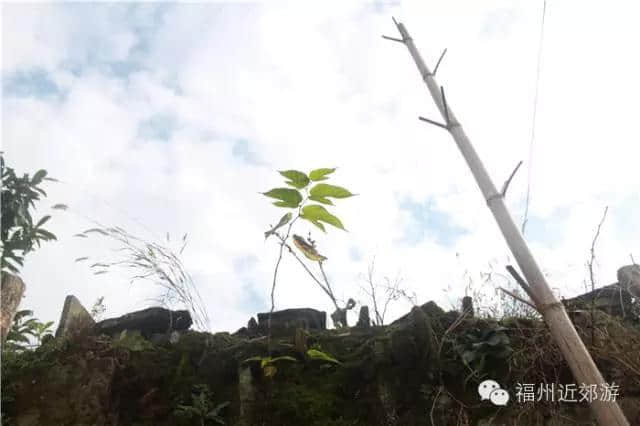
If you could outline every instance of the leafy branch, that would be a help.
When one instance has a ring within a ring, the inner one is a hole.
[[[33,316],[33,311],[29,310],[20,310],[15,314],[12,326],[7,335],[5,347],[2,349],[16,352],[20,352],[40,345],[44,336],[51,333],[52,321],[43,323],[35,318],[28,318]],[[30,337],[34,339],[36,343],[32,345]]]
[[[18,273],[24,262],[24,257],[36,247],[40,247],[42,241],[49,241],[56,240],[56,236],[42,227],[52,218],[48,214],[35,222],[30,211],[35,207],[35,202],[48,195],[41,187],[44,180],[55,180],[47,177],[47,170],[39,170],[32,176],[25,174],[21,177],[17,176],[13,168],[5,167],[4,158],[0,154],[0,164],[2,184],[1,197],[1,230],[2,252],[1,267],[3,271]]]
[[[355,195],[343,187],[324,183],[336,168],[322,168],[313,170],[309,174],[296,170],[278,171],[286,179],[285,184],[289,186],[274,188],[261,194],[278,201],[272,202],[275,206],[294,210],[283,215],[277,223],[265,232],[265,240],[274,235],[279,242],[279,254],[275,265],[271,293],[271,314],[275,308],[275,290],[280,265],[285,247],[312,279],[327,295],[335,306],[336,310],[332,316],[336,327],[346,326],[346,310],[351,309],[355,303],[350,299],[345,308],[341,308],[325,272],[323,263],[329,259],[320,253],[310,235],[306,239],[296,234],[292,234],[293,226],[299,218],[307,221],[326,233],[325,225],[328,224],[339,229],[346,230],[341,220],[326,209],[325,205],[334,206],[333,200],[351,197]],[[320,278],[316,275],[297,253],[302,253],[307,259],[318,264]],[[291,240],[297,250],[292,249]],[[286,233],[280,230],[286,226]]]

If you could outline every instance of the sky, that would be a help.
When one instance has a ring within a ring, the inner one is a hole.
[[[257,313],[270,310],[270,290],[279,247],[274,239],[264,240],[264,232],[285,213],[260,193],[284,184],[278,170],[337,168],[330,181],[359,195],[336,202],[330,211],[340,217],[347,231],[332,228],[325,234],[302,221],[293,229],[299,235],[311,235],[326,258],[325,269],[338,297],[371,305],[363,288],[369,263],[375,258],[375,282],[402,277],[402,287],[421,304],[433,300],[447,310],[457,307],[462,296],[479,291],[489,303],[497,302],[496,285],[514,286],[504,276],[504,266],[515,262],[465,162],[448,132],[418,120],[418,116],[441,119],[406,48],[380,35],[398,37],[392,16],[405,24],[426,62],[432,67],[443,49],[448,49],[437,75],[448,101],[499,189],[520,160],[524,162],[509,187],[505,201],[516,223],[522,224],[529,189],[529,214],[524,236],[556,295],[570,297],[583,292],[589,280],[587,265],[595,232],[607,205],[608,212],[596,245],[595,284],[615,283],[618,268],[640,258],[640,192],[638,131],[635,118],[640,97],[640,56],[634,54],[640,34],[635,18],[640,7],[630,2],[547,1],[538,88],[536,124],[532,129],[543,1],[429,1],[386,2],[132,3],[2,3],[2,146],[8,165],[22,174],[43,168],[60,181],[46,183],[47,196],[35,215],[53,214],[48,227],[59,239],[29,254],[21,274],[28,288],[22,306],[44,321],[58,321],[66,295],[73,294],[88,308],[102,295],[110,318],[149,306],[159,289],[151,282],[130,283],[124,270],[96,276],[80,258],[112,259],[114,246],[99,236],[83,239],[73,236],[99,223],[123,228],[142,239],[161,242],[167,232],[175,239],[189,234],[182,258],[203,299],[214,331],[236,331]],[[276,309],[308,307],[332,312],[332,303],[293,258],[285,253],[276,288]],[[406,299],[392,303],[386,318],[391,321],[411,309]],[[69,206],[68,211],[50,210],[58,202]],[[483,284],[484,273],[494,271],[491,282]]]

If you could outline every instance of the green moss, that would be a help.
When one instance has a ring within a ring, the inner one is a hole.
[[[343,383],[344,375],[339,366],[319,365],[314,363],[306,365],[288,365],[279,372],[279,377],[275,378],[268,407],[264,407],[263,417],[269,418],[269,424],[302,424],[314,426],[329,425],[353,425],[358,424],[358,418],[353,417],[353,404],[349,403],[343,392]]]

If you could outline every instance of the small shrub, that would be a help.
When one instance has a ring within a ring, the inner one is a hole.
[[[230,404],[228,401],[215,405],[212,401],[212,394],[207,384],[194,385],[194,391],[191,396],[191,404],[179,404],[174,411],[174,414],[179,417],[183,417],[192,420],[197,420],[199,425],[204,426],[213,423],[224,425],[225,423],[221,415],[221,411]]]
[[[487,368],[491,364],[497,362],[504,363],[513,352],[509,338],[505,332],[506,328],[495,326],[483,329],[476,327],[470,328],[464,331],[461,335],[457,336],[454,342],[454,349],[463,362],[471,371],[471,373],[468,379],[474,376],[480,379],[487,375]]]

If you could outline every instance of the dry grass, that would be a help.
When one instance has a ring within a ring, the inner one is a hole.
[[[160,295],[153,300],[163,306],[170,308],[179,305],[190,311],[195,327],[203,331],[208,330],[210,326],[208,314],[201,297],[190,275],[186,270],[180,257],[186,245],[186,234],[182,239],[180,248],[177,254],[170,248],[157,243],[146,241],[136,237],[119,227],[96,227],[77,234],[77,237],[86,238],[91,235],[97,235],[106,237],[118,243],[120,247],[116,251],[118,259],[110,262],[97,262],[90,265],[95,274],[101,274],[109,272],[112,268],[122,268],[131,272],[130,282],[141,281],[148,281],[160,288]],[[76,261],[88,261],[86,257]]]

